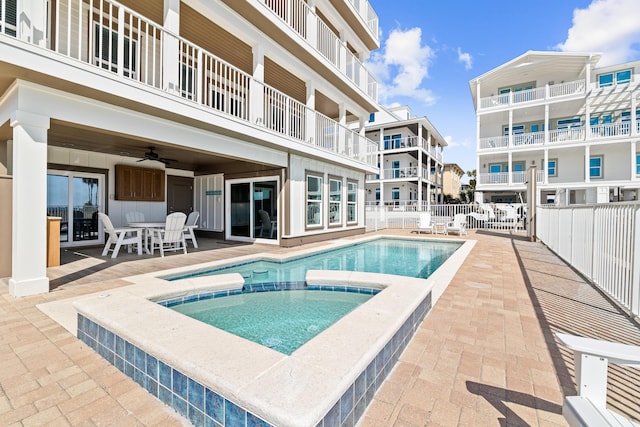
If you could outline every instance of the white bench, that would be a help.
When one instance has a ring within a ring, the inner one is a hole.
[[[565,334],[557,333],[556,336],[561,343],[574,351],[575,373],[578,391],[578,395],[565,397],[563,408],[563,416],[571,427],[580,426],[619,426],[640,427],[640,425],[606,408],[607,367],[609,362],[624,366],[640,368],[640,346],[635,346],[592,339]]]

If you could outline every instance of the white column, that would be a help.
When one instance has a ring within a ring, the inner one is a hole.
[[[640,117],[638,117],[637,112],[638,106],[636,96],[638,95],[638,91],[632,93],[631,98],[631,135],[638,135],[638,120],[640,120]]]
[[[512,152],[509,152],[508,155],[508,185],[511,186],[512,184],[513,165],[512,164]]]
[[[585,173],[584,171],[585,177],[585,182],[588,183],[590,182],[590,148],[587,144],[585,147]]]
[[[264,46],[260,44],[252,47],[253,58],[252,71],[252,78],[249,83],[250,89],[250,121],[255,124],[262,126],[264,125],[264,104],[265,104],[263,84],[264,80]]]
[[[306,81],[306,141],[311,144],[318,144],[322,141],[316,141],[316,127],[315,104],[315,85],[312,80]]]
[[[548,149],[545,149],[544,152],[544,161],[543,159],[544,164],[542,165],[542,169],[544,172],[544,184],[548,184],[548,163],[549,159],[548,154]],[[557,172],[557,167],[558,165],[556,163],[556,174]]]
[[[379,202],[381,206],[384,206],[384,182],[385,176],[384,141],[384,128],[382,127],[379,131],[379,140],[378,145],[379,143],[380,159],[380,175],[379,173],[380,198]]]
[[[418,127],[417,143],[418,145],[417,149],[418,165],[417,163],[418,179],[417,181],[418,185],[418,193],[417,197],[419,206],[421,210],[424,205],[423,194],[423,161],[422,163],[424,149],[423,142],[423,128],[420,124]]]
[[[163,73],[163,90],[168,92],[177,94],[181,91],[179,78],[182,61],[180,57],[179,40],[175,37],[165,32],[162,33],[163,43],[162,47],[163,53],[162,61]],[[180,22],[180,0],[164,0],[164,22],[163,26],[168,30],[175,34],[179,34],[180,30],[179,26]],[[118,52],[124,52],[124,48]]]
[[[345,103],[339,103],[339,116],[338,121],[341,125],[338,130],[338,139],[337,143],[336,152],[345,154],[347,152],[346,141],[346,115],[347,111]],[[354,146],[353,153],[357,152]],[[354,144],[357,144],[357,141],[353,141]]]
[[[513,130],[512,132],[513,124],[513,110],[509,110],[508,115],[508,145],[509,147],[513,147]]]
[[[339,40],[336,41],[337,45],[338,58],[340,71],[344,74],[346,74],[347,66],[347,58],[346,37],[344,31],[340,31]]]
[[[46,247],[47,177],[47,134],[50,124],[50,118],[18,110],[11,117],[10,124],[13,129],[13,139],[12,154],[13,166],[12,229],[12,275],[9,281],[10,293],[14,296],[23,296],[49,292],[49,280],[46,275]]]
[[[544,119],[544,136],[545,144],[550,142],[549,141],[549,115],[550,107],[547,103],[545,106]]]
[[[42,47],[46,47],[47,41],[47,0],[31,0],[27,1],[17,1],[17,38],[22,40]]]
[[[316,0],[310,0],[306,3],[311,12],[306,17],[306,25],[307,27],[306,38],[310,45],[317,49],[318,49],[317,42],[317,29],[318,19],[316,13]]]

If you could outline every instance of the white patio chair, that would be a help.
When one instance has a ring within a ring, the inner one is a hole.
[[[446,232],[447,234],[451,233],[455,233],[459,235],[466,235],[466,217],[464,213],[454,214],[454,220],[447,222],[446,227]]]
[[[429,212],[421,212],[419,216],[417,233],[418,232],[419,233],[425,232],[432,233],[434,232],[434,228],[432,223],[431,222],[431,213]]]
[[[106,214],[99,212],[98,215],[103,224],[104,230],[109,236],[102,253],[102,256],[107,255],[109,251],[113,251],[111,258],[116,258],[123,244],[128,246],[128,252],[131,252],[131,245],[135,244],[137,247],[138,255],[142,255],[142,228],[125,227],[119,228],[114,227],[110,219]],[[115,245],[113,249],[111,249],[111,245]]]
[[[167,216],[164,228],[151,229],[151,254],[153,254],[155,249],[159,249],[162,257],[164,257],[164,251],[175,251],[182,250],[186,255],[187,251],[184,233],[184,227],[186,219],[186,215],[181,212],[175,212]]]
[[[629,345],[586,338],[567,334],[555,333],[558,340],[574,352],[575,375],[578,392],[578,396],[567,396],[564,401],[563,408],[563,415],[568,424],[572,427],[597,426],[621,426],[636,427],[640,425],[606,408],[607,377],[608,363],[612,363],[635,368],[640,368],[640,346]]]
[[[127,223],[138,222],[144,222],[145,218],[144,213],[136,211],[131,211],[126,213],[126,217]]]
[[[270,216],[267,212],[261,209],[258,212],[260,219],[261,224],[259,232],[257,237],[262,237],[268,234],[269,238],[273,238],[274,231],[276,230],[276,225],[275,221],[271,221]]]
[[[194,248],[198,248],[198,246],[194,231],[194,229],[198,227],[197,223],[199,218],[199,211],[191,211],[188,216],[185,223],[184,232],[185,240],[191,240],[192,244],[193,244]]]

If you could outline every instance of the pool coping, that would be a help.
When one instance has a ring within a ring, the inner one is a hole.
[[[238,406],[274,425],[283,426],[314,426],[321,422],[382,352],[416,311],[419,305],[428,299],[430,307],[437,301],[474,245],[474,240],[455,240],[463,243],[429,278],[423,279],[372,273],[316,270],[307,272],[307,283],[312,284],[358,286],[363,285],[380,287],[384,290],[288,356],[189,318],[159,305],[152,301],[214,290],[241,288],[245,281],[238,273],[184,279],[170,282],[160,278],[158,273],[133,276],[125,279],[135,284],[106,292],[89,295],[75,300],[73,306],[82,316],[95,322],[122,339],[140,346],[154,357],[234,402]],[[278,256],[271,254],[270,258],[285,259],[327,250],[326,246]],[[160,272],[162,277],[181,271],[193,271],[199,265]],[[352,244],[390,236],[376,236],[372,238],[345,241],[341,244]],[[263,254],[234,258],[234,263],[244,259],[266,258]],[[200,265],[206,267],[228,264],[231,260]]]

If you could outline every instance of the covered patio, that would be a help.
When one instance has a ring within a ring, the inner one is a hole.
[[[373,399],[360,422],[359,426],[486,425],[566,425],[561,413],[563,396],[575,394],[573,354],[557,342],[552,333],[563,332],[640,346],[640,327],[540,243],[529,242],[522,236],[509,231],[477,230],[463,237],[477,240],[477,244],[445,292],[424,321],[392,372]],[[198,236],[199,249],[189,248],[189,254],[171,254],[164,258],[124,253],[116,259],[100,256],[101,247],[62,251],[61,266],[47,269],[52,293],[19,298],[9,295],[7,285],[0,287],[2,320],[0,353],[4,362],[0,368],[0,424],[37,424],[60,425],[96,424],[184,425],[188,422],[169,409],[39,310],[38,304],[110,289],[128,284],[124,277],[159,270],[268,251],[295,251],[262,244],[234,243]],[[615,367],[609,371],[608,404],[613,410],[640,421],[640,377],[637,371]],[[378,232],[387,235],[416,235],[410,230],[386,230]]]

